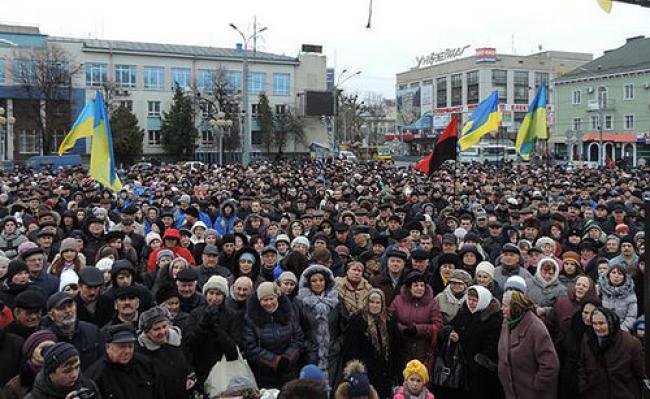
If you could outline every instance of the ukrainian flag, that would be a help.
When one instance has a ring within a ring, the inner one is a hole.
[[[527,113],[519,129],[515,145],[516,149],[524,160],[529,160],[535,144],[535,139],[548,140],[547,119],[546,107],[547,105],[547,90],[546,85],[542,85],[539,89],[536,95],[530,105]]]
[[[86,137],[92,137],[89,175],[106,187],[114,191],[118,191],[123,187],[116,172],[111,131],[105,104],[101,93],[97,90],[95,99],[88,102],[84,107],[74,123],[72,128],[59,147],[58,154],[61,155],[65,152],[73,147],[78,139]]]
[[[465,123],[461,136],[458,142],[460,146],[461,152],[479,143],[482,137],[490,132],[498,130],[501,122],[501,114],[499,110],[499,96],[496,89],[492,94],[479,104],[472,113],[469,121]]]

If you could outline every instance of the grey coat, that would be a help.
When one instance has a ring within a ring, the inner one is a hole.
[[[604,307],[613,310],[621,320],[621,329],[628,332],[632,331],[637,315],[637,299],[632,278],[626,277],[625,282],[620,286],[616,287],[611,284],[606,274],[601,276],[599,280],[601,300]]]
[[[514,276],[521,276],[524,280],[528,280],[532,278],[532,275],[524,268],[520,266],[516,266],[514,269],[510,269],[504,268],[504,266],[500,264],[499,266],[495,268],[494,279],[500,287],[504,287],[506,282],[509,277]]]
[[[527,292],[528,297],[538,306],[546,308],[549,312],[559,297],[567,295],[567,288],[559,281],[557,267],[554,278],[550,282],[546,282],[542,277],[539,268],[534,277],[526,281],[528,289]]]

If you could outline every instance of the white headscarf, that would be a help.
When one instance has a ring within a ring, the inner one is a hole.
[[[478,304],[474,310],[468,307],[471,313],[479,312],[487,308],[491,302],[493,298],[492,293],[486,288],[482,286],[478,285],[473,285],[468,288],[468,291],[473,290],[477,292],[478,298]]]

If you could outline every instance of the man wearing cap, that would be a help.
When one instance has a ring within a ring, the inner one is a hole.
[[[8,333],[16,334],[26,340],[34,331],[39,330],[41,318],[46,306],[46,298],[38,289],[29,289],[22,292],[15,297],[13,312],[14,320],[5,328]]]
[[[187,313],[191,313],[195,309],[205,305],[205,299],[202,294],[198,292],[198,280],[199,276],[196,269],[188,268],[190,269],[184,269],[178,272],[176,283],[180,298],[180,304],[181,310]]]
[[[159,371],[166,396],[172,398],[187,399],[189,395],[188,390],[192,388],[196,380],[195,375],[181,348],[181,331],[179,327],[172,326],[169,313],[165,307],[154,307],[141,314],[139,325],[139,331],[137,351],[151,359]]]
[[[138,290],[139,304],[141,312],[153,306],[153,297],[151,291],[144,286],[135,282],[136,275],[135,269],[132,263],[126,259],[119,259],[113,263],[111,270],[111,286],[105,293],[100,296],[97,306],[97,318],[105,323],[112,319],[115,311],[114,304],[114,291],[120,287],[133,286]]]
[[[79,393],[85,393],[86,397],[99,397],[99,392],[96,383],[80,372],[81,365],[79,352],[74,346],[66,342],[60,342],[46,348],[44,352],[43,364],[35,378],[32,390],[24,399],[46,399],[55,398],[76,399],[80,397]]]
[[[533,277],[525,268],[521,267],[520,261],[521,259],[521,252],[517,246],[513,244],[508,243],[503,246],[494,274],[494,279],[500,286],[504,286],[507,279],[512,276],[521,276],[525,281]]]
[[[134,329],[126,323],[111,326],[106,332],[105,356],[98,360],[87,370],[87,374],[97,385],[103,398],[144,399],[154,399],[167,397],[162,380],[151,359],[140,353],[135,352],[137,339]]]
[[[197,269],[199,277],[198,282],[199,290],[206,283],[211,276],[218,275],[228,278],[233,274],[226,267],[219,265],[219,258],[220,254],[218,248],[213,245],[206,245],[201,256],[202,264]]]
[[[333,244],[334,248],[339,245],[344,245],[349,248],[353,247],[354,243],[352,239],[349,234],[349,226],[344,223],[337,223],[332,227],[334,227],[335,237]]]
[[[19,256],[25,261],[30,276],[30,280],[33,285],[40,288],[47,297],[58,291],[59,285],[59,279],[56,277],[50,274],[45,270],[46,260],[44,252],[41,248],[33,246],[27,247],[27,245],[32,243],[25,243],[21,248],[25,247],[29,248],[19,252]]]
[[[407,254],[405,252],[398,250],[390,250],[386,252],[387,266],[379,275],[371,277],[370,282],[374,287],[382,290],[386,299],[386,306],[389,306],[394,298],[399,292],[403,283],[404,273],[407,258]]]
[[[631,237],[627,236],[621,239],[620,244],[620,255],[609,260],[609,265],[612,266],[617,264],[621,264],[625,266],[626,272],[629,273],[636,268],[640,258],[637,254],[635,248],[634,240]]]
[[[95,267],[84,267],[79,273],[79,292],[75,299],[77,307],[77,316],[79,320],[91,323],[101,328],[109,320],[100,320],[97,311],[97,305],[100,294],[100,290],[104,283],[103,273]]]
[[[57,292],[48,298],[47,303],[48,317],[44,323],[56,335],[59,342],[67,342],[72,344],[79,352],[82,370],[86,369],[95,361],[103,355],[103,337],[99,329],[94,325],[77,319],[76,304],[73,299],[66,292]]]
[[[88,266],[94,266],[97,253],[106,243],[104,236],[104,225],[102,220],[91,215],[86,221],[84,228],[85,240],[83,251],[82,251],[86,258],[86,262]]]
[[[17,221],[15,217],[11,216],[5,216],[2,220],[2,231],[0,234],[0,250],[3,251],[8,258],[13,259],[17,254],[19,245],[28,241],[27,237],[20,233],[17,229]]]
[[[260,276],[266,281],[273,282],[275,281],[274,270],[279,266],[278,257],[278,252],[276,248],[270,245],[264,248],[261,253],[261,267]]]
[[[121,324],[128,324],[134,329],[136,329],[138,325],[140,303],[139,296],[139,290],[133,286],[118,287],[113,292],[114,308],[115,312],[113,318],[105,325],[100,329],[104,334],[107,329],[114,325]]]

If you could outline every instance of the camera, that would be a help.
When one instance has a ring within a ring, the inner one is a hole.
[[[90,399],[96,397],[95,392],[94,392],[87,388],[82,388],[77,391],[76,396],[79,399]]]

